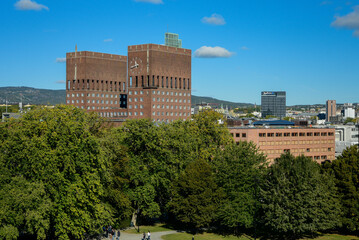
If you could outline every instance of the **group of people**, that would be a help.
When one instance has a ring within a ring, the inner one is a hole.
[[[121,234],[119,230],[115,231],[110,224],[108,227],[103,227],[103,230],[107,238],[109,238],[113,240],[119,240],[120,238],[120,234]]]
[[[149,230],[146,236],[145,232],[144,231],[143,236],[141,240],[150,240],[150,238],[151,234]]]

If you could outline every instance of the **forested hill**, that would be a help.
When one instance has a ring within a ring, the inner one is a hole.
[[[66,90],[58,90],[40,89],[28,87],[0,87],[0,104],[5,104],[6,98],[9,104],[16,104],[21,101],[25,104],[38,104],[49,105],[64,104],[66,96]],[[192,105],[194,106],[198,104],[215,104],[219,106],[223,105],[223,107],[235,108],[236,107],[251,106],[254,104],[244,103],[237,103],[226,101],[224,101],[209,97],[204,97],[196,96],[192,95]]]
[[[58,90],[40,89],[28,87],[0,87],[0,104],[5,104],[6,99],[9,104],[16,104],[21,101],[25,104],[33,104],[37,105],[39,104],[44,105],[48,105],[65,104],[66,90]]]

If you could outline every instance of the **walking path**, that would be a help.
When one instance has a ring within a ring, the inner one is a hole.
[[[142,233],[140,234],[132,234],[126,233],[121,231],[120,240],[141,240],[142,238]],[[175,233],[178,233],[175,231],[164,231],[162,232],[151,232],[151,240],[162,240],[161,236]],[[105,238],[103,239],[110,240],[110,238],[109,238]]]

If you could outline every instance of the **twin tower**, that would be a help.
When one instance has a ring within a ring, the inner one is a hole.
[[[169,122],[180,119],[187,119],[191,117],[191,50],[175,46],[152,44],[144,44],[128,46],[128,56],[124,56],[97,52],[81,51],[70,52],[66,54],[66,104],[71,105],[94,112],[115,122],[121,122],[127,119],[147,118],[159,122]]]

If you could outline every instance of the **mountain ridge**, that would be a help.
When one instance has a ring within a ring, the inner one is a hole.
[[[66,90],[59,89],[61,90],[44,89],[22,86],[15,87],[11,86],[7,87],[0,87],[0,104],[5,104],[7,100],[8,104],[17,104],[22,101],[24,104],[43,105],[50,105],[65,104],[66,98]],[[231,109],[238,107],[247,107],[252,106],[255,104],[247,103],[239,103],[217,99],[216,98],[191,95],[192,106],[200,104],[204,105],[208,104],[220,107],[227,107]]]

